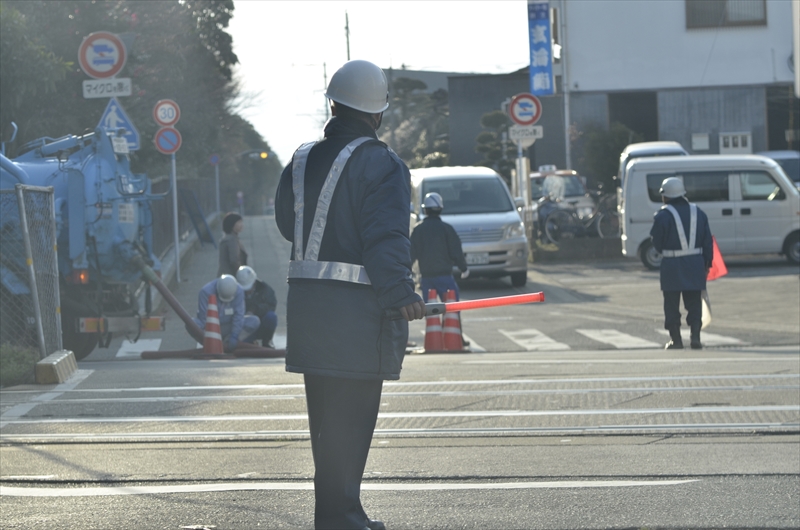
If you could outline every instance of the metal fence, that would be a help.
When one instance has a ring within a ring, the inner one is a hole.
[[[53,187],[47,188],[17,184],[14,190],[0,190],[0,345],[7,345],[38,350],[42,358],[62,348],[58,268],[56,250],[56,229]]]
[[[171,194],[163,199],[151,201],[151,205],[153,217],[153,253],[160,258],[163,258],[166,252],[171,249],[174,241],[173,230],[173,215]],[[216,188],[214,179],[178,179],[178,187],[193,191],[196,197],[204,215],[207,219],[216,209]],[[179,232],[181,240],[185,239],[194,228],[185,206],[179,201],[178,205],[179,217]],[[168,191],[170,187],[169,177],[153,178],[152,192],[156,194]]]

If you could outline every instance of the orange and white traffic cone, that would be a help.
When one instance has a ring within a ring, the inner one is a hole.
[[[219,317],[216,295],[210,294],[208,300],[207,312],[205,325],[203,347],[203,353],[209,355],[220,355],[224,354]]]
[[[424,348],[424,352],[441,352],[445,350],[442,329],[442,323],[440,315],[431,315],[426,318],[426,326]],[[437,295],[435,289],[430,289],[428,292],[428,300],[435,300]]]
[[[444,348],[448,351],[464,351],[464,346],[462,340],[460,317],[460,313],[456,312],[445,312],[444,317],[443,333],[444,335]],[[445,303],[452,302],[456,302],[456,295],[454,290],[448,290],[445,297]]]

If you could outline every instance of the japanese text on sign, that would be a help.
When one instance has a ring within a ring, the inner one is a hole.
[[[109,79],[83,80],[83,97],[87,99],[120,96],[130,96],[132,92],[131,78],[113,78]]]
[[[553,79],[550,28],[549,0],[528,0],[528,6],[530,53],[530,93],[537,95],[548,95],[556,92]]]

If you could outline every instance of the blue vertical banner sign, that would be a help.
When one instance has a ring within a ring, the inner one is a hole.
[[[550,17],[549,0],[528,0],[529,35],[530,53],[530,93],[537,96],[554,94],[555,90],[552,63],[552,51],[550,29]]]

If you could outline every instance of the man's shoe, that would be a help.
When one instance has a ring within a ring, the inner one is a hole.
[[[370,530],[386,530],[385,524],[381,521],[367,519],[367,528]]]
[[[680,327],[674,327],[669,329],[669,333],[671,340],[665,345],[665,349],[683,349],[684,347],[682,342],[682,338],[680,332]]]
[[[691,349],[702,349],[702,344],[700,340],[700,331],[701,325],[693,325],[691,329],[690,341],[690,345]]]

